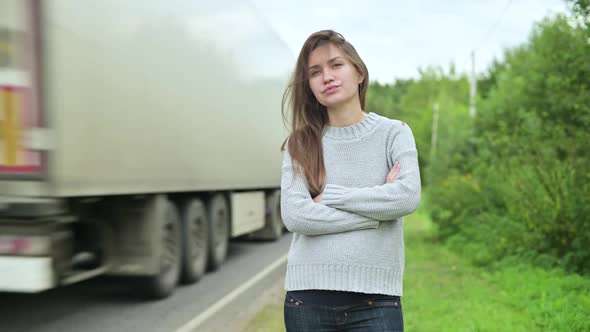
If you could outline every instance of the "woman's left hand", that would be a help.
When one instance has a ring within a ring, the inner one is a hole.
[[[393,183],[395,182],[400,172],[400,165],[398,161],[395,161],[395,162],[386,179],[386,183],[388,184]]]
[[[317,195],[317,196],[313,198],[313,201],[316,203],[320,203],[322,198],[322,194],[321,194]]]

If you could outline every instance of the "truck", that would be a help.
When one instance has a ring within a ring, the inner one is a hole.
[[[0,0],[0,291],[34,293],[104,275],[137,277],[140,293],[153,299],[169,296],[179,283],[195,283],[206,271],[218,268],[226,257],[229,239],[240,237],[278,240],[284,230],[280,214],[280,147],[286,136],[281,113],[282,96],[294,59],[286,45],[250,2],[238,0],[197,1],[187,0],[112,0],[90,1],[62,0]]]

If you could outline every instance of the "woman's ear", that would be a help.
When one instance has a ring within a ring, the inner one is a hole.
[[[360,67],[356,65],[354,65],[355,68],[358,75],[358,84],[361,84],[364,80],[364,76]]]

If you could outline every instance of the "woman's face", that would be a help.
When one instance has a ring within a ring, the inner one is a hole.
[[[358,85],[362,82],[363,78],[341,49],[331,43],[329,43],[318,47],[310,53],[308,61],[309,75],[309,84],[312,91],[315,96],[320,103],[328,108],[336,107],[358,99]]]

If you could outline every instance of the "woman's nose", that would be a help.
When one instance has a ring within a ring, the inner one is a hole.
[[[323,74],[324,82],[330,82],[334,80],[333,74],[332,74],[330,70],[325,70]]]

